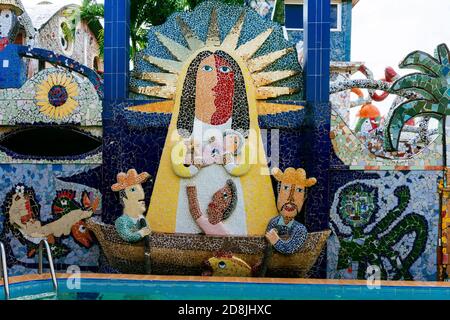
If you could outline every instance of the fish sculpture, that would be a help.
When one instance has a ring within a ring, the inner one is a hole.
[[[232,277],[250,277],[254,275],[256,271],[255,267],[252,268],[250,265],[240,258],[235,256],[231,253],[218,253],[204,262],[204,270],[202,276]]]

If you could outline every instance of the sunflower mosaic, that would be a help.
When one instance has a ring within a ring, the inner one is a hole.
[[[79,88],[77,83],[73,78],[64,73],[52,73],[43,79],[41,83],[37,85],[35,98],[36,102],[36,105],[40,107],[39,111],[43,114],[54,119],[60,119],[70,115],[77,108],[78,104],[77,100],[75,99],[79,93]]]

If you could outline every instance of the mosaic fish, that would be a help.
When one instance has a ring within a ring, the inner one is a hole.
[[[204,265],[205,271],[201,274],[204,276],[212,276],[227,277],[232,276],[247,277],[251,277],[253,273],[253,268],[243,260],[235,256],[230,253],[219,253],[205,261]]]

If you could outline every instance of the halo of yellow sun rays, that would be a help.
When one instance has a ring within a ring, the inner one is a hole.
[[[149,104],[127,108],[131,111],[152,113],[157,112],[168,113],[176,99],[176,95],[180,93],[180,80],[184,75],[185,65],[195,57],[198,53],[207,49],[212,51],[221,50],[226,52],[246,66],[246,70],[249,74],[252,83],[259,114],[272,114],[302,109],[302,106],[268,103],[264,101],[298,92],[300,88],[272,85],[276,82],[297,75],[301,70],[287,70],[265,71],[265,69],[296,49],[291,47],[254,57],[255,53],[262,47],[274,30],[273,28],[266,29],[248,41],[238,46],[246,15],[245,9],[241,12],[234,25],[222,41],[220,39],[217,11],[214,7],[211,12],[206,39],[202,41],[199,37],[180,16],[176,17],[176,21],[187,44],[187,47],[158,32],[155,33],[157,39],[172,55],[174,59],[166,59],[149,55],[143,55],[143,60],[162,70],[158,72],[135,72],[132,77],[139,80],[150,81],[154,85],[144,86],[134,85],[130,86],[130,91],[146,96],[167,99],[164,103],[158,102],[154,105]]]
[[[79,88],[77,83],[72,76],[63,73],[51,73],[38,84],[36,89],[35,100],[37,106],[39,106],[39,111],[43,114],[53,119],[61,119],[73,113],[73,111],[77,108],[78,104],[77,100],[75,100],[79,93]]]

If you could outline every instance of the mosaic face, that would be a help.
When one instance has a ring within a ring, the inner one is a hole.
[[[0,38],[8,37],[10,32],[12,29],[14,25],[15,15],[11,10],[7,9],[4,9],[0,10]]]
[[[301,210],[305,199],[305,189],[300,186],[293,184],[289,184],[282,182],[280,184],[280,189],[278,194],[277,207],[278,210],[282,216],[289,219],[293,219]]]
[[[202,61],[197,72],[196,84],[195,115],[196,117],[206,123],[214,125],[220,125],[228,121],[231,116],[233,108],[234,84],[234,71],[228,62],[219,56],[213,54]]]
[[[124,205],[124,209],[125,213],[131,216],[136,217],[144,213],[146,209],[145,200],[145,195],[144,190],[141,184],[137,184],[129,187],[124,190],[126,197],[123,198]]]
[[[376,188],[371,187],[360,184],[351,189],[348,189],[343,193],[339,204],[338,211],[344,222],[348,225],[357,227],[366,225],[370,220],[373,213],[378,209],[376,204],[377,198],[377,192]]]
[[[213,125],[221,125],[232,119],[232,129],[247,132],[250,126],[247,97],[244,79],[238,64],[226,53],[222,51],[217,51],[213,53],[210,51],[204,51],[199,54],[191,63],[188,69],[182,92],[180,112],[177,124],[177,128],[182,136],[187,137],[192,133],[193,123],[195,117],[205,123]]]

